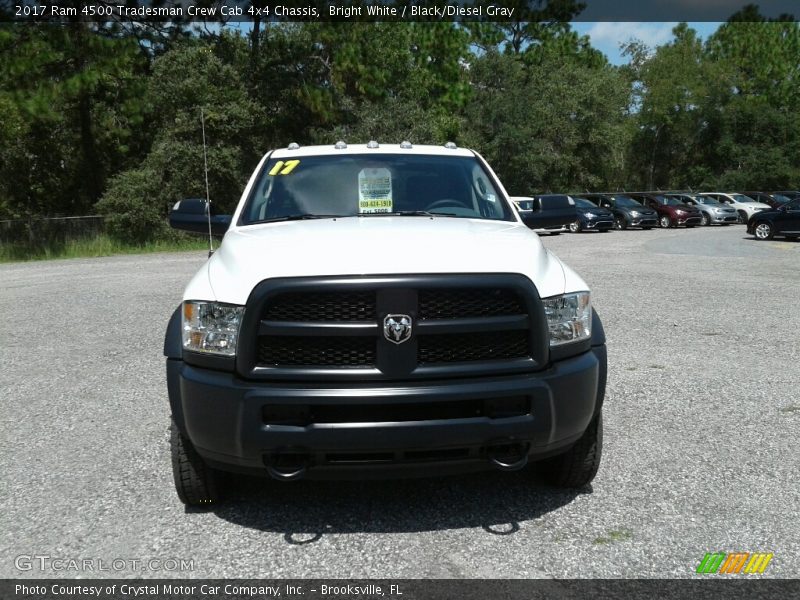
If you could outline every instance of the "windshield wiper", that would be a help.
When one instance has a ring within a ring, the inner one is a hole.
[[[296,214],[259,220],[248,223],[249,225],[256,224],[289,221],[304,220],[337,218],[347,216],[345,215],[323,214],[309,214]]]
[[[359,213],[358,216],[361,217],[386,216],[418,216],[433,217],[437,216],[456,217],[457,215],[450,213],[430,212],[422,210],[414,210],[412,211],[397,211],[374,213]]]

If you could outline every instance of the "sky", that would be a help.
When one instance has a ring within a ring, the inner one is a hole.
[[[622,55],[618,47],[632,39],[639,39],[652,48],[673,40],[672,29],[679,23],[675,22],[572,22],[572,29],[582,35],[588,35],[594,48],[603,52],[612,64],[617,65],[625,64],[629,61]],[[704,40],[709,36],[714,33],[721,23],[711,22],[688,22],[689,26],[697,31],[699,37]]]
[[[617,65],[628,64],[628,58],[623,56],[619,47],[632,39],[639,39],[652,48],[673,40],[672,30],[679,22],[589,22],[571,21],[572,29],[581,35],[586,35],[590,37],[592,47],[604,53],[612,64]],[[718,22],[689,22],[688,25],[696,31],[702,40],[706,39],[717,30],[722,23]],[[244,32],[249,32],[252,26],[251,21],[229,23],[228,27],[235,27]]]

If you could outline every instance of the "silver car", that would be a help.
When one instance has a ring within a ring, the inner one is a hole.
[[[697,194],[683,193],[667,194],[677,199],[684,203],[695,207],[702,212],[702,216],[701,225],[706,226],[714,224],[726,225],[739,222],[739,218],[736,209],[730,207],[723,204],[711,197]]]

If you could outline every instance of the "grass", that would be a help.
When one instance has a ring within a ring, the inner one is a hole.
[[[0,263],[37,260],[96,257],[126,254],[133,254],[195,250],[203,250],[208,248],[208,240],[201,238],[189,238],[149,242],[141,244],[128,244],[117,241],[106,235],[100,235],[95,237],[70,240],[57,244],[32,246],[25,244],[0,244]]]
[[[596,538],[593,543],[597,545],[601,545],[628,540],[632,538],[632,532],[626,529],[622,529],[618,530],[614,530],[610,531],[604,536]]]

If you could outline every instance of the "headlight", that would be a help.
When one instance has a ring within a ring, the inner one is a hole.
[[[686,211],[680,209],[676,209],[676,214],[681,215],[687,214],[686,213]]]
[[[585,212],[584,215],[585,217],[589,219],[593,219],[595,216],[594,214],[589,212]]]
[[[632,210],[630,213],[630,214],[632,217],[636,217],[640,216],[640,212],[635,210]]]
[[[194,301],[185,301],[183,305],[182,332],[183,349],[193,351],[228,356],[235,356],[240,322],[245,307],[214,302]]]
[[[589,292],[577,292],[549,298],[543,299],[544,307],[549,329],[551,347],[586,339],[591,336],[591,327],[592,313]]]

